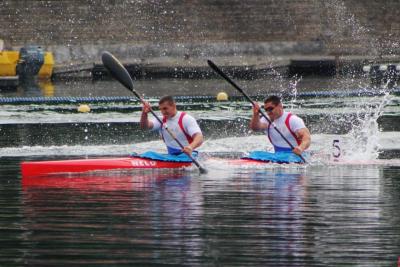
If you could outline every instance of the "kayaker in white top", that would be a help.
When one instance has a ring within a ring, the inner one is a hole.
[[[260,106],[256,103],[253,107],[253,115],[249,125],[252,130],[264,130],[275,150],[275,152],[291,151],[297,155],[301,155],[303,151],[309,148],[311,141],[310,133],[308,129],[301,118],[289,112],[284,111],[281,100],[278,96],[272,95],[267,98],[264,102],[264,108],[271,121],[288,141],[291,143],[294,148],[293,151],[290,146],[274,128],[263,116],[261,119],[259,114]]]
[[[150,120],[148,118],[148,114],[152,108],[148,102],[143,103],[142,113],[141,117],[140,124],[143,129],[150,129],[154,131],[159,131],[163,140],[166,145],[168,150],[168,154],[173,155],[178,155],[183,152],[189,155],[191,155],[193,151],[201,145],[203,141],[203,136],[200,128],[195,119],[191,116],[183,112],[178,111],[176,105],[175,101],[172,96],[164,96],[159,101],[159,108],[163,116],[160,120],[164,123],[161,125],[158,120],[154,118]],[[178,144],[165,129],[166,126],[170,130],[181,143],[185,147],[182,149]]]

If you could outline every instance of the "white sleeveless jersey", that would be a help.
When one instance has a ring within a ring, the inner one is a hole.
[[[294,147],[298,145],[295,138],[288,128],[285,122],[290,112],[284,112],[282,116],[275,120],[270,127],[265,130],[265,134],[270,137],[269,138],[271,142],[274,146],[285,148],[290,148],[289,144],[288,144],[274,128],[273,126],[274,124],[277,128]],[[303,128],[306,128],[303,120],[295,115],[293,113],[289,119],[289,124],[290,128],[293,133],[297,133],[297,131]],[[268,121],[263,117],[261,117],[260,122],[269,125]]]
[[[182,112],[178,112],[175,116],[171,118],[166,120],[166,125],[169,129],[181,143],[184,147],[185,146],[189,145],[188,139],[183,131],[179,125],[179,120]],[[177,142],[175,141],[165,129],[165,126],[161,127],[161,125],[159,121],[154,118],[150,121],[153,123],[153,127],[151,130],[155,131],[159,131],[164,140],[166,146],[177,149],[181,149]],[[185,114],[182,119],[182,125],[185,132],[192,138],[196,133],[201,133],[201,130],[197,122],[191,115]],[[163,122],[163,117],[159,119]]]

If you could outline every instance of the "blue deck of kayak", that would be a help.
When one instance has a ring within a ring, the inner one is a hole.
[[[187,155],[183,153],[178,155],[175,155],[163,154],[151,151],[148,151],[141,154],[138,154],[134,153],[130,155],[133,157],[156,160],[160,161],[173,162],[192,162],[192,161]],[[197,157],[197,152],[194,152],[192,156],[195,158]]]

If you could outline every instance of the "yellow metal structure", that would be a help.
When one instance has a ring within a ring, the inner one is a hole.
[[[0,76],[16,76],[16,66],[18,62],[19,56],[19,52],[17,51],[0,51]]]
[[[38,74],[39,78],[50,78],[52,75],[52,73],[54,65],[54,61],[53,54],[50,52],[45,52],[44,57],[44,62]]]
[[[0,77],[3,76],[16,76],[16,67],[18,63],[20,56],[19,51],[0,51]],[[44,62],[40,69],[38,74],[39,78],[43,79],[44,78],[51,78],[54,65],[54,61],[53,54],[50,52],[45,52],[44,55]]]

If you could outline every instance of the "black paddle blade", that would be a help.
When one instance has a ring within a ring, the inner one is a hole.
[[[199,167],[200,174],[207,174],[208,172],[208,170],[202,167]]]
[[[218,74],[225,79],[235,87],[240,90],[242,90],[235,84],[234,83],[215,63],[210,60],[207,60],[208,65]]]
[[[207,60],[208,65],[216,72],[220,75],[222,76],[224,75],[221,75],[222,71],[215,65],[216,64],[211,61],[211,60]]]
[[[112,76],[130,90],[133,90],[133,83],[132,79],[130,75],[126,69],[117,58],[114,57],[110,52],[106,51],[105,50],[102,54],[102,61],[106,69],[110,72]]]

